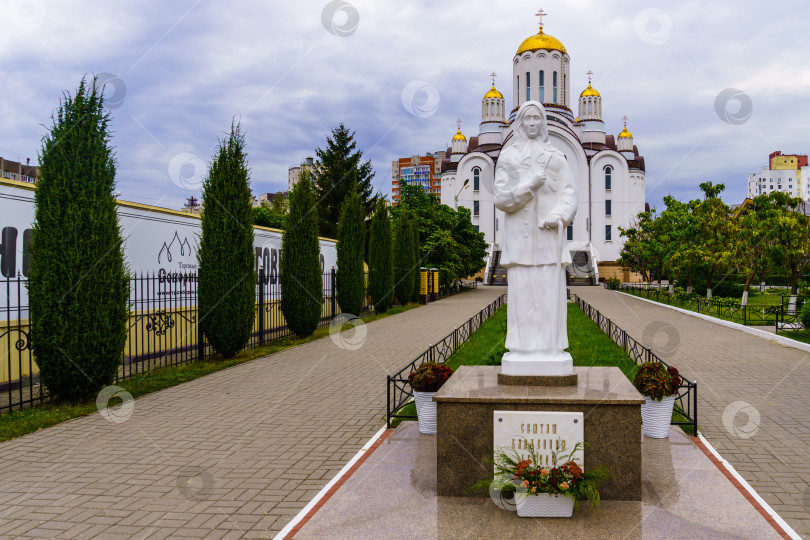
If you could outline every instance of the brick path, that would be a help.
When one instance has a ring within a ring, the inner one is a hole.
[[[117,538],[202,537],[206,538],[271,537],[298,513],[384,423],[387,373],[395,371],[507,290],[484,287],[369,324],[364,346],[354,351],[340,348],[328,337],[137,399],[132,416],[119,424],[105,419],[99,414],[77,419],[0,445],[0,537]]]
[[[766,502],[801,535],[810,539],[810,354],[746,333],[599,287],[575,287],[572,291],[600,311],[690,378],[698,379],[698,421],[701,432],[753,487]]]

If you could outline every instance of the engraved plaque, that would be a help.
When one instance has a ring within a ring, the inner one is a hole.
[[[494,448],[514,449],[522,459],[529,459],[529,448],[534,448],[541,466],[552,466],[552,451],[557,453],[558,465],[563,465],[562,460],[572,452],[577,443],[584,441],[584,416],[583,412],[509,411],[494,411]],[[580,449],[573,457],[584,468],[584,453]]]

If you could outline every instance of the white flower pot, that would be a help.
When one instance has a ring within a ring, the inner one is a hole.
[[[420,433],[427,434],[437,434],[437,408],[436,404],[432,399],[436,392],[420,392],[414,391],[414,399],[416,406]]]
[[[645,396],[646,403],[641,405],[641,410],[644,436],[651,438],[669,438],[671,419],[673,411],[675,396],[673,395],[662,399],[661,401],[657,401]]]
[[[515,493],[517,513],[519,517],[569,517],[573,516],[574,502],[572,498],[562,495],[553,495],[546,493],[535,494]]]

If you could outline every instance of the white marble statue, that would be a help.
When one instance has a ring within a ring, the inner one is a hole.
[[[565,284],[565,264],[572,262],[566,244],[565,229],[572,221],[577,209],[578,199],[572,175],[564,154],[550,145],[545,110],[540,102],[528,101],[521,105],[513,125],[513,136],[501,153],[496,166],[494,186],[495,206],[505,212],[501,262],[508,270],[507,336],[505,345],[510,350],[503,357],[502,372],[511,375],[568,375],[573,373],[572,357],[565,350],[568,346],[566,319]]]

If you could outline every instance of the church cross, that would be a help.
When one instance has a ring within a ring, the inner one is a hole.
[[[461,119],[459,119],[461,118],[457,119],[457,123],[459,131],[460,131]]]
[[[542,32],[543,26],[543,17],[547,15],[549,15],[541,9],[534,15],[538,17],[539,17],[539,27],[541,32]]]
[[[494,85],[496,74],[496,73],[494,72],[489,75],[492,77],[492,85],[494,89]]]
[[[589,70],[587,73],[589,82],[589,86],[591,83],[591,78],[593,74],[593,72]]]
[[[625,128],[627,123],[628,117],[626,115],[622,117],[622,118],[624,122]]]

